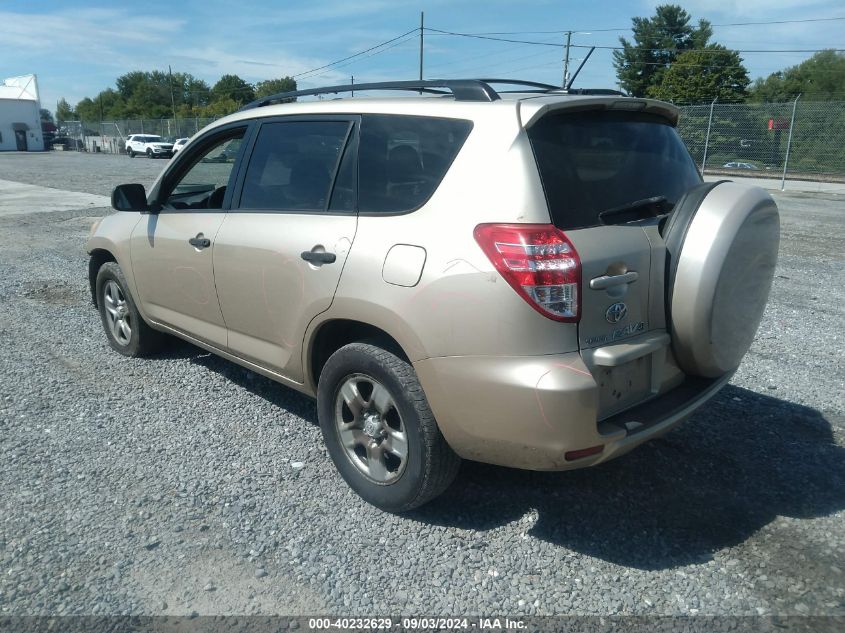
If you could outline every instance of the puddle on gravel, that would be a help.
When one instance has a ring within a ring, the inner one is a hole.
[[[36,281],[23,283],[23,295],[28,298],[50,305],[72,305],[80,303],[79,290],[70,285],[57,282]]]

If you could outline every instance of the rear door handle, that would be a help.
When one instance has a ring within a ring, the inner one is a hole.
[[[188,243],[198,249],[210,247],[212,241],[208,238],[205,238],[201,232],[197,236],[189,239]]]
[[[632,271],[618,275],[605,275],[592,279],[589,285],[591,289],[600,290],[620,285],[631,283],[638,279],[638,273],[634,271]]]
[[[319,251],[304,251],[300,254],[302,259],[312,264],[318,265],[334,263],[336,261],[336,257],[335,253]]]

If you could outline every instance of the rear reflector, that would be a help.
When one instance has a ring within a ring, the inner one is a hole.
[[[572,461],[597,454],[602,453],[604,446],[602,445],[592,447],[573,451],[565,452],[565,461]]]
[[[536,310],[545,316],[558,321],[577,322],[580,316],[581,264],[576,250],[563,231],[551,224],[479,224],[474,231],[474,237],[496,269],[511,286]]]

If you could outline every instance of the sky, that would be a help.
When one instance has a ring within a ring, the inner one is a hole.
[[[143,3],[96,0],[0,0],[0,78],[37,73],[43,107],[53,110],[60,96],[72,104],[114,85],[117,76],[133,70],[168,70],[187,72],[212,84],[223,74],[234,72],[250,82],[296,74],[300,88],[349,82],[354,74],[355,83],[418,78],[419,69],[419,12],[425,11],[425,27],[463,33],[520,32],[497,37],[555,44],[564,43],[563,31],[573,30],[572,45],[617,46],[619,36],[630,38],[631,17],[652,15],[658,2],[610,0],[578,1],[548,0],[350,0],[237,0],[147,0]],[[429,78],[478,77],[513,77],[557,84],[561,83],[564,51],[560,46],[536,45],[471,38],[426,32],[424,42],[424,77]],[[838,0],[686,0],[679,2],[696,20],[706,18],[714,25],[845,17],[845,4]],[[714,27],[714,40],[739,51],[845,48],[845,22],[837,21]],[[582,87],[617,87],[610,50],[596,49],[575,84]],[[753,79],[801,62],[813,53],[763,53],[740,53]],[[330,68],[308,72],[411,31],[407,35],[371,52]],[[572,48],[570,61],[573,72],[588,49]]]

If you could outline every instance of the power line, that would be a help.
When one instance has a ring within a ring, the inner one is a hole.
[[[334,66],[332,68],[343,68],[353,64],[358,63],[364,60],[387,51],[393,48],[406,43],[415,39],[417,36],[418,29],[416,29],[411,33],[406,35],[403,39],[396,41],[390,45],[362,57],[354,59],[345,63]],[[312,79],[329,76],[327,72],[322,74],[313,74],[301,78],[306,79]]]
[[[456,64],[461,64],[481,59],[485,59],[516,51],[516,50],[528,48],[528,45],[522,45],[508,48],[493,52],[486,53],[469,57],[464,57],[458,61],[453,60],[445,62],[441,62],[427,65],[429,69],[434,68],[441,68],[447,66],[452,66]],[[532,56],[538,54],[532,52]],[[549,53],[554,51],[545,51]]]
[[[692,49],[635,47],[588,45],[571,44],[571,48],[583,48],[588,49],[593,48],[605,50],[633,50],[649,52],[657,52],[678,53],[691,51],[707,53],[721,53],[728,51],[747,54],[762,53],[815,53],[830,50],[838,52],[845,50],[837,48],[829,49],[726,49],[704,48]],[[511,39],[441,30],[426,27],[425,30],[440,34],[513,43],[549,46],[559,48],[566,48],[567,44]]]
[[[632,30],[632,27],[611,28],[588,28],[561,30],[516,31],[502,32],[479,32],[466,35],[490,36],[503,35],[557,34],[564,34],[571,30],[573,33],[580,32],[619,32]],[[759,21],[714,24],[710,24],[711,27],[722,27],[745,26],[789,24],[821,22],[836,21],[841,21],[845,20],[845,16],[839,17],[813,18],[809,19],[787,20]]]
[[[508,58],[481,65],[476,64],[472,65],[468,68],[462,67],[464,60],[457,62],[457,71],[454,67],[446,71],[453,76],[457,73],[465,75],[500,66],[510,64],[528,59],[531,59],[557,52],[555,51],[543,51],[541,52],[536,52],[530,55],[515,57],[517,58]],[[557,58],[553,61],[536,65],[543,66],[551,64],[559,64],[561,59]],[[513,69],[497,71],[502,73],[515,72],[522,69]],[[442,67],[450,64],[441,64]]]
[[[414,28],[398,36],[385,41],[359,52],[341,59],[334,61],[319,67],[314,68],[292,76],[293,79],[318,71],[323,70],[360,56],[394,42],[410,34],[415,34],[419,32],[419,28]]]
[[[787,20],[762,21],[752,22],[725,23],[721,24],[712,24],[709,26],[716,27],[741,26],[764,25],[791,24],[820,22],[837,21],[841,21],[845,20],[845,16],[841,16],[839,17],[811,18],[807,19]]]
[[[712,54],[728,52],[733,52],[746,54],[769,53],[816,53],[831,50],[835,52],[845,51],[845,49],[835,48],[823,49],[746,49],[718,48],[693,48],[687,49],[669,48],[622,47],[618,46],[594,46],[598,49],[609,50],[634,50],[648,52],[664,52],[671,53],[698,52]],[[594,48],[590,45],[574,45],[573,43],[572,48]]]
[[[528,44],[550,46],[558,48],[563,48],[564,44],[549,42],[544,42],[521,40],[501,38],[489,36],[464,33],[443,30],[426,27],[425,30],[433,33],[471,38],[522,44]]]

